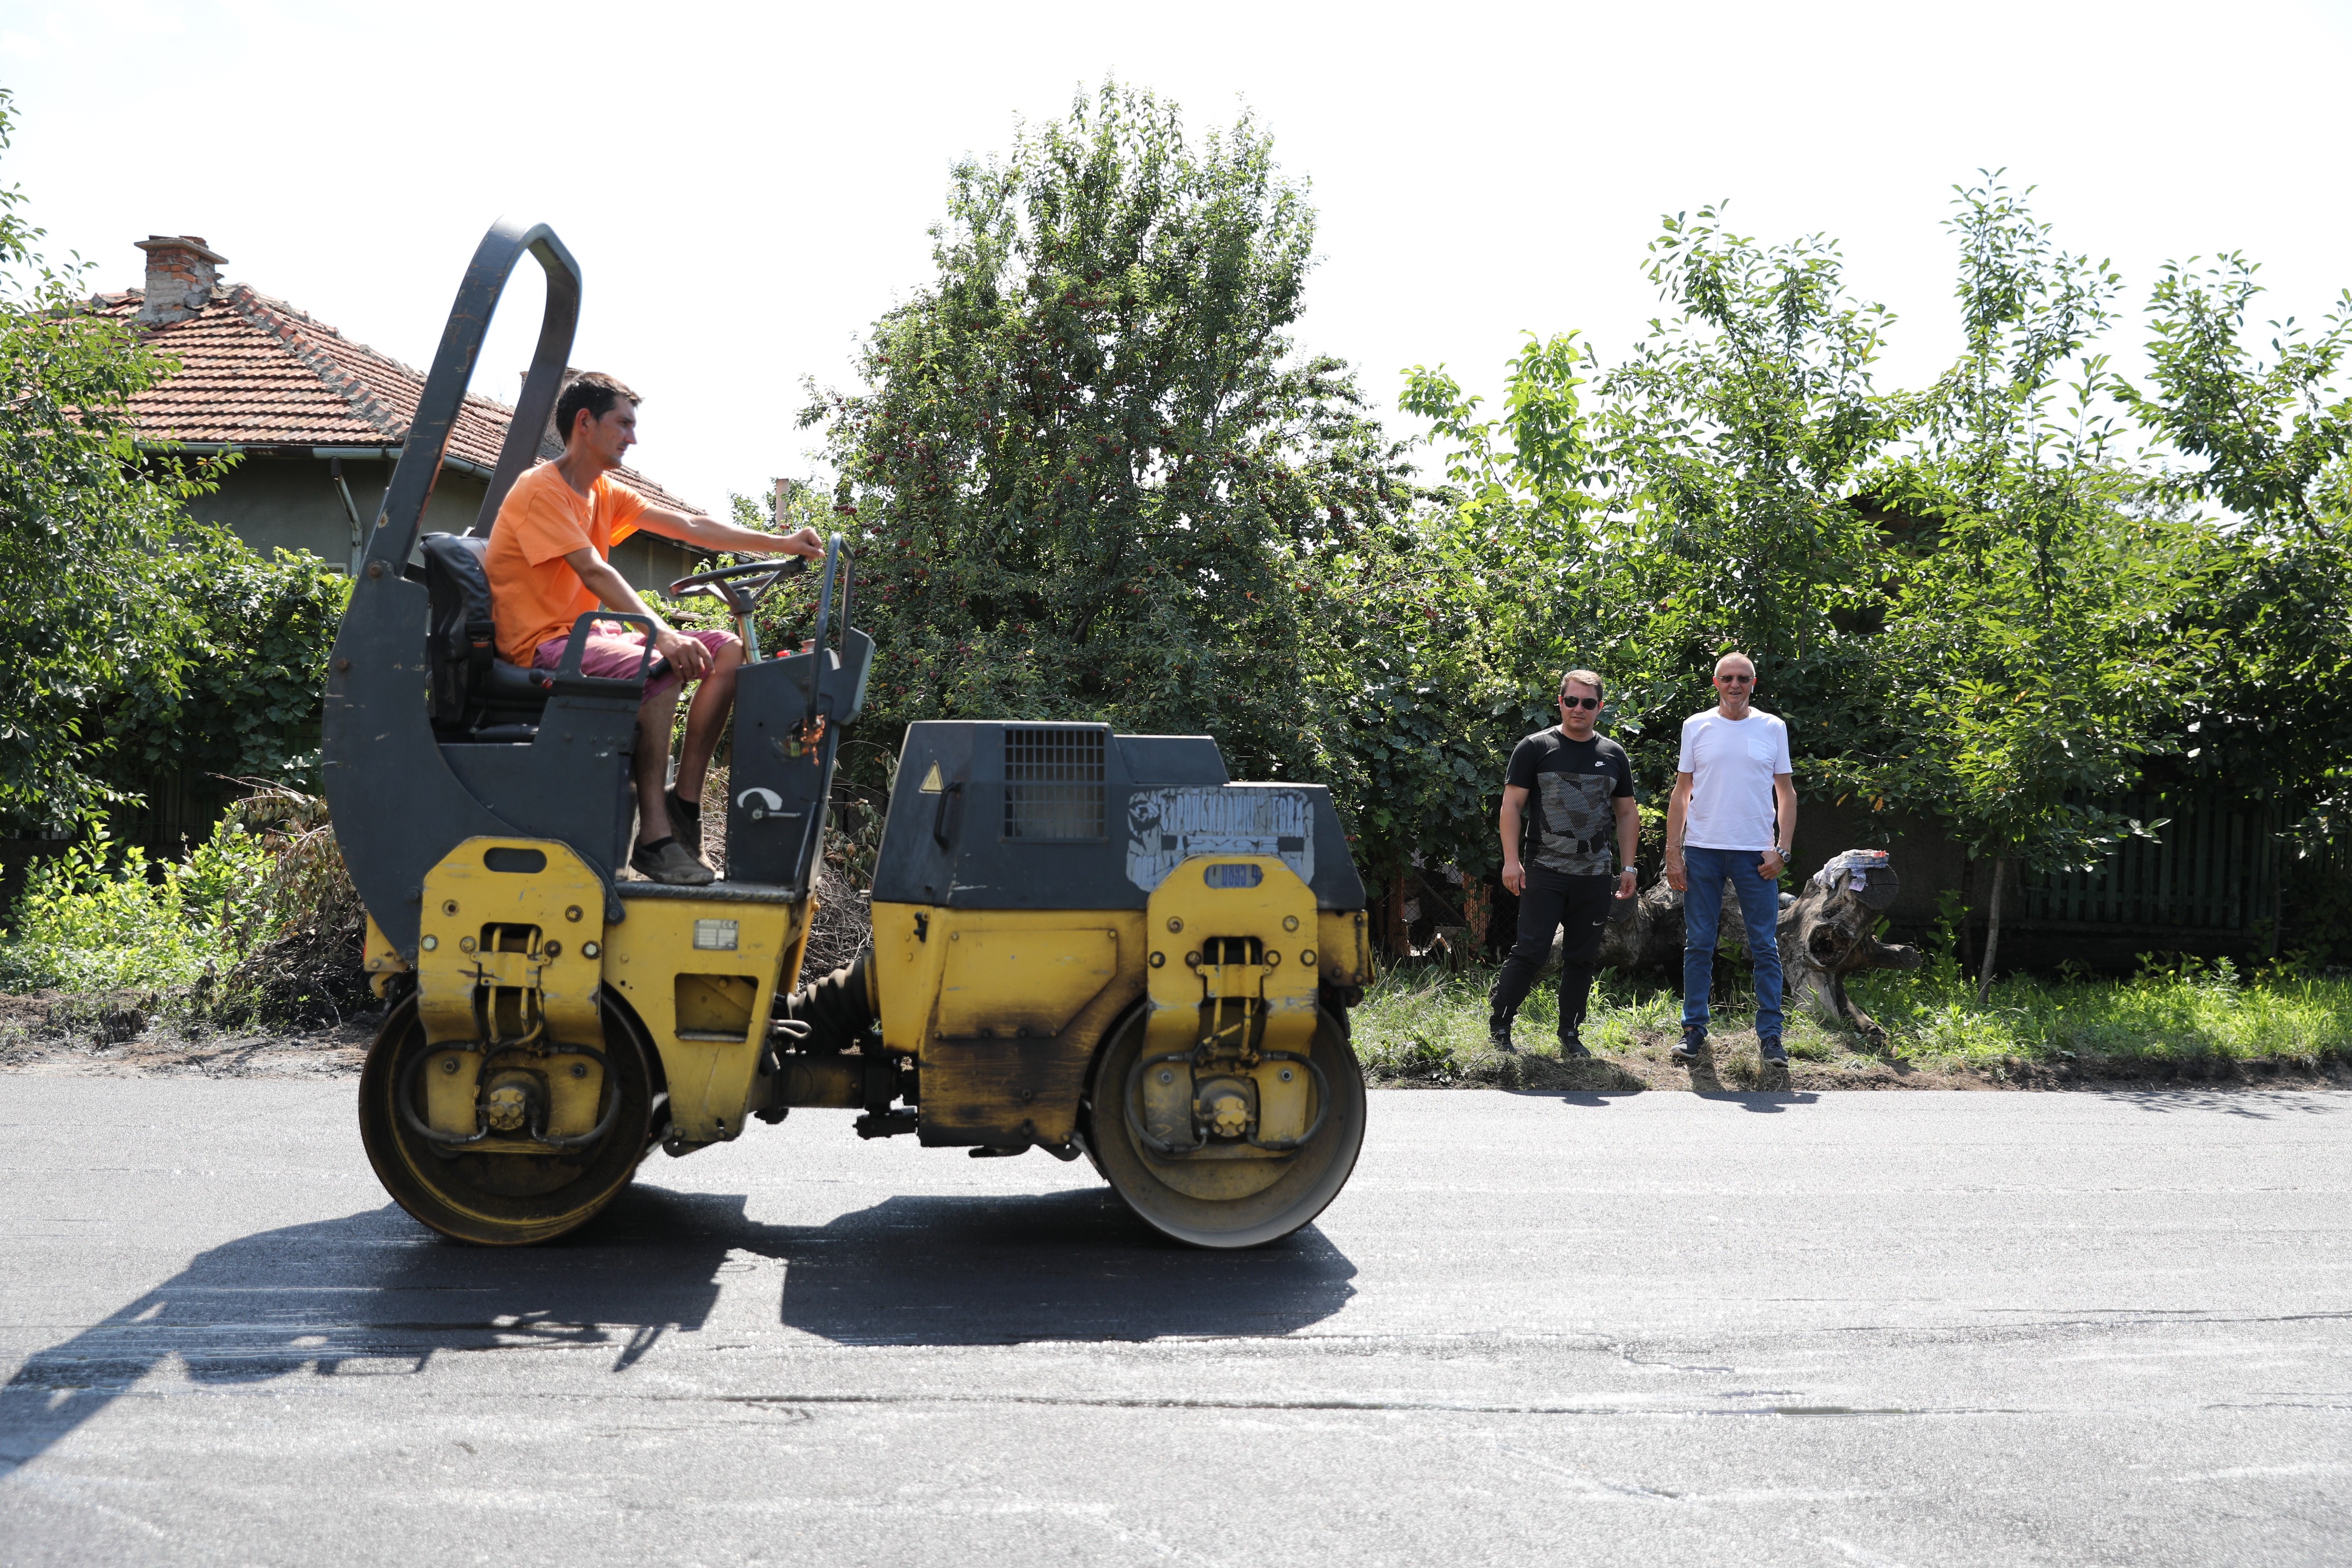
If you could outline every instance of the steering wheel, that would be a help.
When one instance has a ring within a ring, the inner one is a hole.
[[[757,562],[714,569],[671,582],[667,593],[673,598],[702,594],[719,599],[736,617],[748,619],[760,600],[782,578],[805,572],[807,564],[805,558],[794,555],[781,563]],[[738,586],[735,578],[761,578],[755,585]]]

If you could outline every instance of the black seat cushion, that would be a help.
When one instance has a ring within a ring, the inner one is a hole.
[[[421,542],[430,605],[429,656],[432,724],[443,741],[511,742],[532,740],[546,703],[557,682],[554,672],[514,665],[498,658],[490,588],[486,569],[487,537],[428,532]],[[656,657],[646,672],[648,683],[668,672],[667,659]]]
[[[490,589],[485,562],[488,540],[468,535],[429,533],[421,542],[430,605],[429,657],[432,723],[443,739],[460,739],[492,721],[503,727],[536,722],[552,687],[552,676],[498,659]]]

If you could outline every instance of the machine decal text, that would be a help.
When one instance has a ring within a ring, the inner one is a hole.
[[[1263,855],[1278,857],[1301,880],[1313,880],[1313,814],[1306,793],[1296,790],[1202,786],[1138,791],[1130,795],[1128,812],[1127,872],[1129,881],[1146,892],[1153,891],[1178,863],[1196,855]]]

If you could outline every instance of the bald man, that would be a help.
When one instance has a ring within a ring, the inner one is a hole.
[[[1664,872],[1669,886],[1684,893],[1685,942],[1683,1034],[1672,1055],[1686,1063],[1696,1059],[1706,1043],[1711,983],[1724,885],[1730,883],[1746,929],[1757,997],[1756,1026],[1762,1058],[1767,1063],[1786,1063],[1782,1038],[1782,973],[1777,944],[1778,880],[1787,867],[1796,827],[1797,809],[1786,723],[1751,706],[1757,677],[1753,661],[1735,651],[1720,658],[1713,674],[1718,704],[1684,721],[1675,784],[1669,803]]]

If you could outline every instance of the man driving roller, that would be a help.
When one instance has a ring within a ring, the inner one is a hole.
[[[499,658],[520,666],[559,668],[578,616],[600,608],[646,617],[655,650],[670,669],[648,684],[639,710],[634,773],[640,826],[630,865],[652,880],[697,887],[715,879],[700,855],[700,795],[707,768],[730,713],[742,645],[730,631],[678,631],[653,611],[609,563],[611,546],[640,529],[716,551],[822,556],[824,544],[813,528],[776,536],[654,505],[611,476],[635,440],[637,395],[612,376],[591,372],[567,385],[558,401],[554,424],[566,441],[562,458],[538,466],[517,481],[499,510],[486,556]],[[635,679],[646,658],[643,633],[600,622],[583,648],[580,672],[592,678]],[[689,709],[673,789],[665,786],[675,704],[685,679],[700,679]]]

